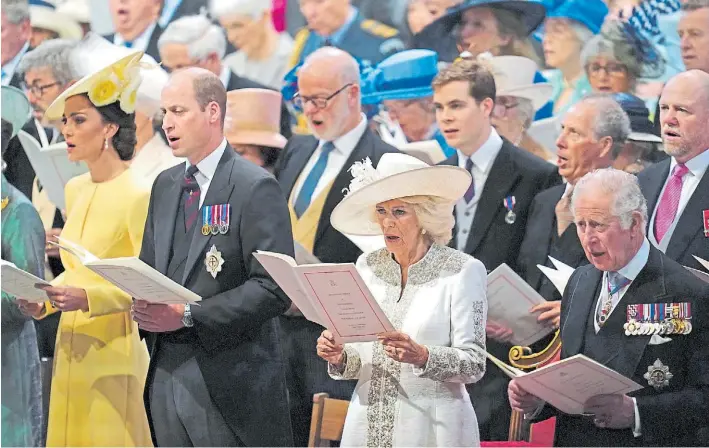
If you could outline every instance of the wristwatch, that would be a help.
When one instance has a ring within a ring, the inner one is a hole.
[[[182,319],[181,319],[184,326],[189,328],[194,326],[194,320],[193,322],[190,305],[189,303],[185,305],[184,313]]]

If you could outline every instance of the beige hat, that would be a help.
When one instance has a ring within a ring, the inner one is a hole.
[[[57,6],[57,12],[58,12],[73,19],[79,23],[91,23],[91,15],[88,0],[65,0]]]
[[[280,121],[282,97],[280,93],[266,89],[246,88],[227,92],[227,115],[224,134],[231,144],[243,144],[263,146],[283,149],[288,141],[280,132]]]
[[[343,234],[364,235],[382,235],[381,228],[374,219],[373,211],[376,204],[390,200],[414,196],[436,196],[454,203],[461,199],[472,182],[471,174],[465,169],[455,166],[441,165],[431,166],[415,157],[400,153],[386,153],[381,158],[376,169],[372,165],[369,157],[362,162],[356,162],[350,169],[353,177],[345,198],[336,206],[331,215],[331,224]]]
[[[59,38],[68,39],[80,39],[83,35],[83,31],[79,24],[73,18],[58,11],[54,3],[46,0],[42,0],[29,4],[30,20],[32,28],[40,28],[52,31],[58,34]]]
[[[535,110],[541,109],[545,104],[551,100],[553,93],[553,88],[551,84],[545,82],[541,83],[534,83],[535,75],[537,71],[537,64],[529,58],[517,56],[496,56],[498,57],[483,58],[482,62],[491,66],[495,80],[497,96],[509,96],[525,98],[531,101]]]

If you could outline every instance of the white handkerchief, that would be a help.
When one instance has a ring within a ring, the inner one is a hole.
[[[653,334],[648,344],[651,345],[660,345],[672,341],[672,339],[661,336],[657,334]]]

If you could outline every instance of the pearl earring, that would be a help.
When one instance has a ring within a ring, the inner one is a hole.
[[[104,144],[104,150],[108,150],[109,145],[108,140],[106,137]]]

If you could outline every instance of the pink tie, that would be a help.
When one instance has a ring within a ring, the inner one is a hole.
[[[684,175],[688,173],[688,168],[683,164],[676,165],[664,191],[658,207],[655,222],[655,236],[658,243],[661,242],[668,229],[670,228],[676,216],[682,189],[683,179]]]

